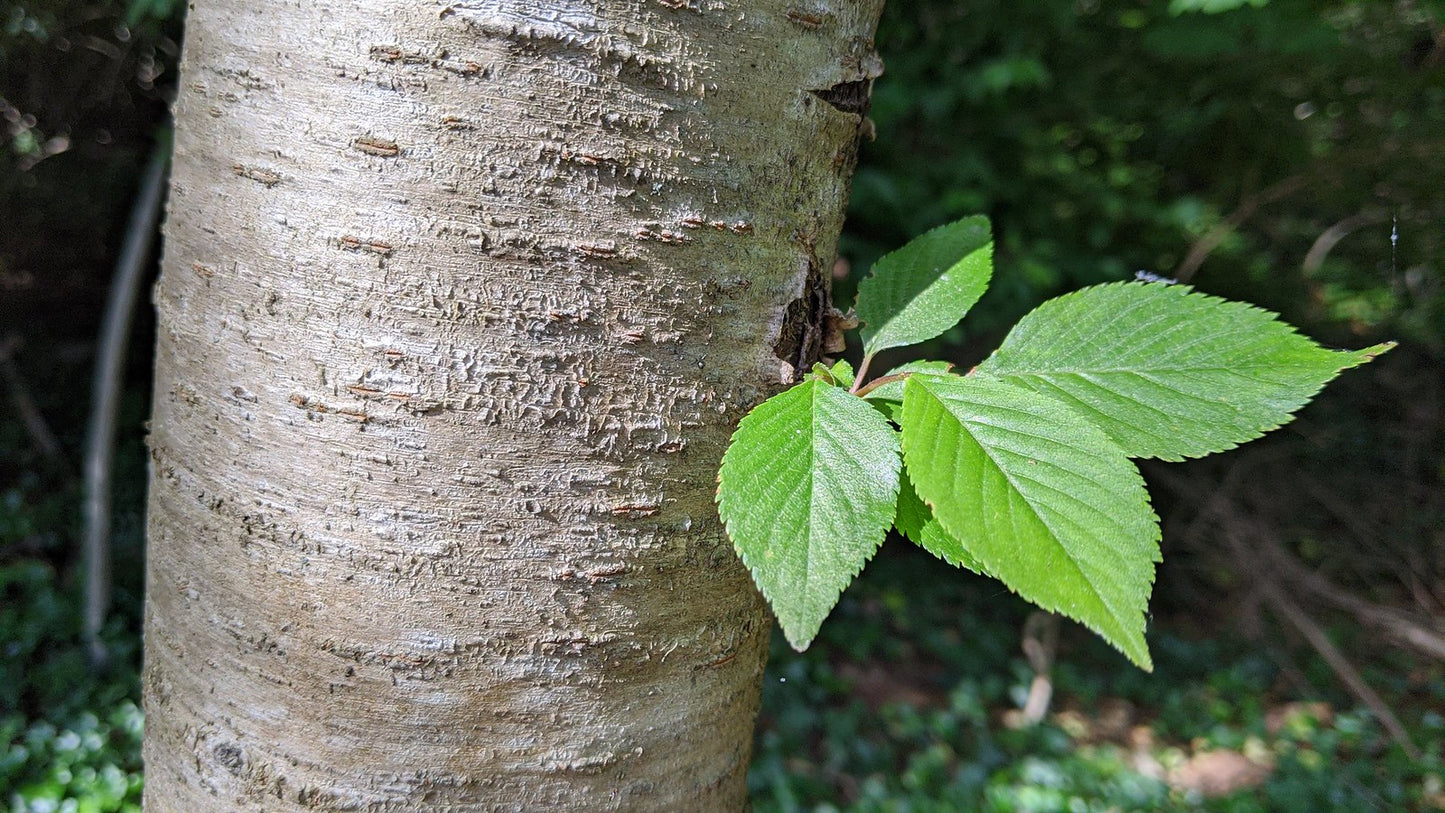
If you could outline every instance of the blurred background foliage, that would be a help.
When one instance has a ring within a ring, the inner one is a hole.
[[[1251,299],[1342,342],[1386,334],[1443,350],[1439,252],[1445,229],[1445,201],[1438,192],[1445,164],[1445,106],[1439,2],[1320,2],[1308,0],[1211,4],[1242,7],[1226,13],[1171,13],[1165,3],[1050,0],[1026,3],[914,0],[889,6],[878,43],[888,68],[875,87],[872,113],[878,132],[855,179],[850,221],[854,254],[863,262],[931,226],[980,210],[993,215],[999,243],[999,279],[982,309],[993,332],[1005,328],[1042,297],[1145,270],[1188,280],[1211,292]],[[1306,266],[1311,247],[1334,227],[1343,230],[1332,249]],[[1211,247],[1203,258],[1191,258],[1191,250]]]
[[[94,670],[87,661],[81,635],[81,460],[96,340],[110,279],[137,183],[156,139],[167,125],[167,103],[174,90],[182,4],[165,1],[30,0],[0,3],[0,347],[0,809],[15,811],[139,811],[140,785],[139,639],[145,460],[142,426],[147,414],[152,321],[145,307],[136,324],[128,368],[117,461],[113,548],[116,560],[113,614],[103,636],[113,656],[109,670]]]
[[[1441,656],[1418,644],[1445,633],[1445,435],[1441,426],[1445,349],[1441,256],[1445,226],[1445,0],[892,0],[877,39],[888,70],[873,88],[875,137],[862,151],[835,289],[844,304],[875,257],[926,229],[969,213],[988,212],[997,228],[996,283],[974,313],[927,354],[976,363],[1020,315],[1049,295],[1145,270],[1277,310],[1314,337],[1341,348],[1399,338],[1401,348],[1338,381],[1289,428],[1237,452],[1184,465],[1146,467],[1166,533],[1150,635],[1159,672],[1140,674],[1076,627],[1063,625],[1048,659],[1022,651],[1030,611],[996,585],[951,570],[894,540],[851,590],[808,654],[774,647],[751,781],[758,810],[1445,810],[1441,773],[1445,680]],[[79,636],[79,468],[96,330],[136,185],[174,94],[183,4],[174,0],[30,0],[0,3],[0,623],[0,802],[22,810],[136,810],[140,780],[138,685],[145,421],[152,321],[136,320],[118,457],[114,617],[105,634],[115,658],[107,671],[87,667]],[[1049,713],[1033,724],[1018,711],[1040,678],[1054,691]]]

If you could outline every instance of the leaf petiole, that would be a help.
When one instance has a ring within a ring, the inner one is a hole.
[[[861,396],[864,390],[863,383],[865,381],[867,372],[875,354],[866,354],[863,358],[858,369],[855,374],[853,386],[848,390],[852,394]],[[869,385],[866,389],[871,390],[872,384],[871,381]]]
[[[851,392],[859,397],[865,397],[874,390],[889,383],[904,381],[914,373],[910,371],[882,376],[869,382],[860,388],[856,383]]]

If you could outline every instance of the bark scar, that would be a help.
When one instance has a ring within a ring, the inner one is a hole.
[[[871,89],[872,79],[865,79],[841,82],[825,89],[810,89],[810,93],[841,112],[866,117],[871,103]]]
[[[830,278],[824,272],[825,265],[817,257],[815,229],[798,229],[792,237],[803,249],[803,262],[806,266],[803,290],[786,308],[779,337],[773,348],[775,355],[792,368],[792,381],[799,381],[824,354],[840,352],[844,349],[842,331],[857,323],[832,305]]]

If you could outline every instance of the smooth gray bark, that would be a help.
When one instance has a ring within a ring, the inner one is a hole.
[[[869,84],[879,69],[870,39],[882,1],[758,2],[253,2],[197,3],[187,23],[162,282],[153,429],[145,662],[147,806],[151,811],[316,810],[732,810],[746,804],[745,774],[769,629],[766,611],[720,528],[713,503],[716,466],[736,420],[819,352],[827,283]]]

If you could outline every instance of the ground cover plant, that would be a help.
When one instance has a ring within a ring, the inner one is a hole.
[[[1157,620],[1152,626],[1153,675],[1128,667],[1122,656],[1079,627],[1063,631],[1053,676],[1056,709],[1036,726],[1017,719],[1035,674],[1019,646],[1019,631],[1032,610],[988,578],[966,573],[938,579],[935,560],[916,547],[889,545],[845,594],[813,647],[800,654],[775,635],[750,782],[757,811],[1241,811],[1382,811],[1439,809],[1444,802],[1445,681],[1438,665],[1401,680],[1402,658],[1376,663],[1370,678],[1390,677],[1389,702],[1407,707],[1412,735],[1427,747],[1420,760],[1409,757],[1367,710],[1329,682],[1328,669],[1314,657],[1298,664],[1323,688],[1314,690],[1291,683],[1289,656],[1222,629],[1202,630],[1183,616]]]
[[[139,639],[136,633],[137,587],[129,578],[122,581],[122,608],[126,614],[105,630],[105,640],[114,657],[109,669],[97,670],[89,664],[81,630],[81,590],[75,571],[53,564],[64,559],[64,546],[75,537],[79,491],[73,486],[52,491],[58,480],[31,476],[0,495],[0,679],[0,810],[24,813],[139,811],[142,780],[140,753],[143,716],[139,708]],[[139,548],[139,488],[123,495],[129,504],[119,513],[122,550],[133,556]],[[24,440],[2,432],[4,457],[23,460],[29,453]],[[125,446],[124,469],[132,474],[144,466],[139,444]]]

